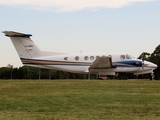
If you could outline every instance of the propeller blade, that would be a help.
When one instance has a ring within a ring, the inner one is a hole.
[[[142,70],[144,70],[144,53],[143,51],[142,58]]]

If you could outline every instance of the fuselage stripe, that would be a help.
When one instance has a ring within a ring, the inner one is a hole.
[[[22,63],[28,65],[26,64],[39,65],[57,65],[70,66],[68,65],[73,66],[88,66],[88,67],[93,63],[91,62],[79,62],[65,61],[50,60],[31,59],[29,59],[21,58]],[[119,62],[113,62],[113,65],[116,67],[140,67],[138,66],[137,66],[132,63],[127,61],[126,63],[121,61]]]

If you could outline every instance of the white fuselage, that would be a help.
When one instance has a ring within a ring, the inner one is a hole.
[[[40,67],[45,68],[58,70],[76,73],[87,73],[89,72],[89,68],[90,66],[97,57],[106,56],[110,56],[112,59],[112,63],[115,67],[116,68],[101,69],[95,70],[96,75],[97,74],[104,75],[115,75],[116,73],[125,72],[130,72],[136,74],[145,74],[153,72],[153,70],[158,66],[148,61],[144,61],[144,64],[148,65],[144,67],[141,66],[143,65],[134,65],[135,62],[137,62],[141,63],[142,61],[143,60],[135,59],[128,54],[112,53],[108,54],[104,53],[105,54],[99,53],[100,54],[92,53],[80,53],[78,54],[65,54],[50,56],[42,57],[38,57],[33,59],[29,59],[21,58],[23,64],[30,66]]]

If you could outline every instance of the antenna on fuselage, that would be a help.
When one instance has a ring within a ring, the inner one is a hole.
[[[83,53],[81,49],[80,51],[81,55]]]

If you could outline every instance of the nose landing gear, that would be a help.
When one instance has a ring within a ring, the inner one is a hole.
[[[155,76],[153,71],[151,74],[151,81],[152,79],[153,81]]]

